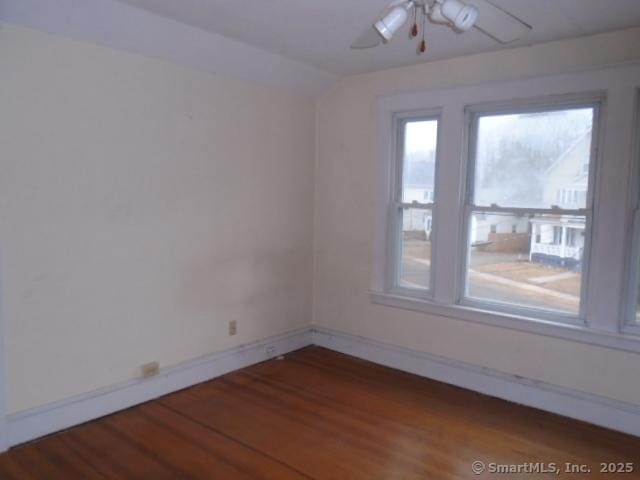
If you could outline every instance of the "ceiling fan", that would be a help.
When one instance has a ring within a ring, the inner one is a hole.
[[[364,31],[351,45],[351,49],[362,49],[371,48],[390,41],[394,35],[412,15],[413,22],[410,32],[411,37],[418,37],[418,16],[422,14],[422,41],[419,47],[421,53],[426,51],[426,44],[424,39],[425,23],[427,18],[434,24],[446,25],[458,32],[463,32],[475,27],[493,39],[504,44],[509,43],[523,37],[532,27],[510,13],[486,0],[394,0],[382,12],[370,28]]]

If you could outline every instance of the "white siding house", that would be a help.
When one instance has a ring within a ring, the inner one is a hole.
[[[430,210],[416,209],[406,209],[403,213],[403,232],[424,232],[427,240],[430,239],[432,227],[432,213]],[[410,203],[415,201],[422,203],[434,203],[434,192],[433,187],[421,185],[406,185],[403,193],[404,201]]]
[[[550,263],[571,267],[580,268],[583,254],[585,225],[584,218],[580,217],[575,218],[557,215],[539,215],[531,219],[532,229],[530,248],[530,260],[536,262]],[[589,129],[563,154],[549,167],[546,173],[543,196],[544,204],[567,209],[585,208],[586,204],[586,197],[588,185],[588,175],[591,147],[591,130]]]
[[[490,241],[490,234],[527,234],[529,227],[529,223],[527,218],[523,216],[508,215],[502,214],[476,214],[472,216],[470,230],[470,239],[471,245],[481,244]]]

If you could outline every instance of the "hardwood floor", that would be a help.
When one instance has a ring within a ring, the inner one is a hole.
[[[316,347],[309,347],[279,359],[257,365],[16,448],[0,456],[0,479],[259,479],[431,479],[514,478],[640,478],[640,439],[613,432],[432,381]],[[472,473],[473,461],[506,465],[554,461],[561,470],[560,474]],[[623,474],[599,473],[601,462],[635,462],[635,472]],[[592,473],[564,473],[565,462],[588,465]]]

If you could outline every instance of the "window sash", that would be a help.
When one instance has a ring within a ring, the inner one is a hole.
[[[432,236],[431,245],[429,275],[427,288],[421,287],[411,287],[401,284],[403,252],[403,217],[406,207],[397,207],[394,214],[395,220],[395,238],[394,245],[392,271],[391,291],[398,294],[414,297],[431,299],[433,290],[434,275],[433,260],[435,248]],[[432,231],[435,227],[434,212],[433,208],[419,208],[417,210],[430,211],[432,218]]]
[[[469,229],[471,224],[471,219],[474,213],[492,213],[481,207],[473,207],[469,206],[465,208],[464,219],[464,236],[461,275],[460,289],[457,304],[470,307],[533,318],[539,318],[564,323],[585,326],[586,304],[584,300],[587,292],[588,263],[586,259],[589,253],[588,233],[591,228],[591,211],[579,210],[578,215],[572,211],[564,211],[563,215],[585,217],[585,243],[582,256],[583,266],[581,273],[580,298],[579,309],[577,314],[541,307],[536,307],[470,296],[467,294],[469,281],[470,257],[470,243],[471,237]],[[534,209],[500,209],[498,213],[512,214],[519,215],[525,210],[525,214],[547,213],[547,210],[540,210],[536,212]],[[535,235],[535,231],[531,231],[531,235]],[[555,209],[554,214],[559,215]]]
[[[392,180],[392,201],[399,204],[404,204],[411,205],[415,204],[428,205],[434,205],[437,200],[438,163],[441,123],[439,111],[435,113],[397,115],[394,122],[395,138],[395,146],[393,154],[393,158],[394,174]],[[424,202],[403,202],[403,193],[404,147],[406,127],[407,123],[419,122],[424,121],[437,121],[437,133],[435,159],[434,192],[434,201],[430,203]]]
[[[540,103],[536,101],[508,102],[493,106],[489,104],[471,105],[466,107],[466,174],[462,223],[461,257],[463,260],[457,273],[459,289],[456,296],[457,304],[481,309],[582,326],[586,326],[586,299],[589,282],[589,269],[592,238],[592,222],[595,191],[596,167],[600,137],[600,114],[603,100],[599,94],[597,99],[577,98],[573,101]],[[555,206],[548,208],[530,208],[475,204],[476,147],[478,138],[478,129],[479,119],[484,116],[551,112],[580,108],[593,108],[589,169],[586,202],[586,208],[568,209]],[[467,295],[468,285],[470,228],[471,218],[474,212],[491,213],[532,214],[545,214],[579,216],[585,216],[585,243],[583,253],[579,309],[577,315],[543,308],[525,306],[474,298]]]
[[[577,98],[571,101],[541,103],[537,100],[523,100],[497,104],[492,108],[491,104],[469,105],[465,107],[467,122],[466,128],[467,136],[466,142],[467,166],[465,197],[465,206],[473,206],[483,208],[510,211],[518,210],[523,211],[529,210],[534,211],[547,210],[551,213],[556,213],[560,211],[576,211],[589,210],[593,208],[594,191],[596,170],[595,166],[598,150],[600,115],[603,99],[598,93],[597,99]],[[474,204],[475,195],[476,153],[476,147],[478,139],[479,118],[489,116],[540,113],[589,108],[593,109],[593,116],[591,136],[592,140],[588,176],[586,207],[581,209],[564,209],[554,205],[549,208],[534,207],[530,208],[503,206],[495,204],[488,205]]]
[[[631,223],[630,236],[629,240],[630,244],[627,250],[630,259],[627,276],[628,282],[628,287],[625,293],[623,329],[632,333],[640,334],[640,324],[637,318],[640,282],[640,87],[635,88],[635,102],[633,132],[635,136],[633,146],[632,159],[633,163],[632,170],[632,183],[631,196],[633,203],[633,210],[631,218]]]
[[[401,285],[400,280],[402,269],[402,260],[403,210],[408,209],[418,209],[431,211],[432,221],[432,231],[437,230],[437,212],[438,170],[441,132],[441,126],[440,109],[422,112],[414,112],[395,115],[393,123],[395,145],[393,149],[392,160],[391,199],[388,217],[389,232],[390,236],[389,241],[390,248],[388,254],[386,278],[386,290],[401,295],[432,300],[433,296],[435,276],[435,266],[433,260],[436,248],[434,236],[431,237],[430,267],[428,288],[412,288]],[[406,124],[419,121],[437,121],[437,134],[435,156],[434,192],[432,202],[403,202],[403,193],[404,149]]]
[[[583,216],[591,213],[591,208],[575,209],[551,208],[546,209],[544,208],[530,208],[510,207],[488,206],[472,204],[465,205],[465,209],[472,209],[477,211],[479,210],[488,213],[514,213],[526,215],[527,214],[545,214],[562,215]]]
[[[398,208],[404,208],[427,209],[431,209],[435,208],[435,203],[424,203],[415,201],[410,203],[404,202],[394,202],[394,205]]]

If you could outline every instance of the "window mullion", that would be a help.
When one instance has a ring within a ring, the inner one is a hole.
[[[591,170],[594,183],[592,198],[594,210],[590,218],[592,235],[589,255],[588,290],[584,298],[586,318],[589,328],[616,333],[621,329],[621,321],[624,314],[624,299],[627,282],[621,273],[625,270],[625,247],[628,231],[625,223],[630,216],[624,213],[624,206],[628,204],[628,190],[622,186],[628,185],[631,159],[628,153],[633,127],[630,122],[622,124],[615,119],[618,114],[622,118],[632,118],[634,106],[629,100],[629,91],[621,87],[615,87],[608,90],[606,104],[599,112],[598,133],[597,148],[593,149],[593,158],[597,158],[597,170]],[[607,142],[602,141],[603,130],[607,132]]]
[[[458,273],[463,263],[460,253],[464,242],[461,233],[464,225],[461,219],[464,208],[463,200],[464,196],[464,175],[465,165],[463,151],[465,147],[460,131],[460,127],[465,121],[465,115],[463,103],[453,105],[443,112],[441,123],[439,150],[439,161],[437,165],[437,176],[436,192],[437,206],[434,211],[435,233],[434,243],[437,254],[433,259],[434,273],[434,300],[439,303],[446,304],[455,304],[457,297],[459,277]]]

